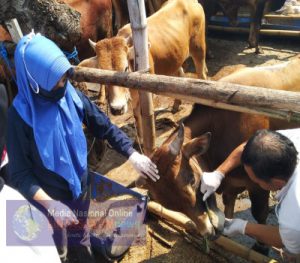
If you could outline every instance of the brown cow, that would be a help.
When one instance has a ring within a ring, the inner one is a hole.
[[[206,79],[207,70],[205,59],[206,50],[205,39],[205,19],[202,6],[195,0],[174,0],[168,2],[157,12],[147,19],[148,28],[150,73],[166,75],[174,75],[178,74],[180,67],[190,54],[195,64],[197,74],[199,78]],[[129,61],[133,53],[133,47],[129,47],[127,43],[131,43],[131,29],[129,24],[119,30],[118,35],[110,39],[105,39],[94,44],[96,54],[96,58],[91,58],[92,62],[100,68],[121,71],[128,70],[130,65]],[[126,89],[114,86],[110,88],[109,99],[110,106],[113,112],[119,114],[123,114],[127,109],[127,101],[129,97]],[[138,127],[141,127],[140,122],[140,114],[137,91],[131,91],[135,118],[138,120]],[[143,135],[140,130],[138,135]]]
[[[228,16],[229,20],[232,25],[237,25],[238,21],[237,22],[238,11],[241,6],[249,6],[251,10],[250,19],[251,17],[250,29],[248,41],[250,48],[255,48],[256,54],[261,52],[258,45],[259,37],[259,33],[261,26],[262,19],[264,14],[269,12],[274,11],[280,8],[284,5],[285,0],[211,0],[213,1],[217,1],[226,16]],[[210,0],[203,0],[208,1]]]
[[[184,133],[185,128],[181,124],[177,137],[177,132],[173,133],[162,146],[155,151],[151,158],[158,168],[161,177],[158,183],[153,183],[147,180],[145,187],[149,190],[152,197],[168,209],[184,213],[195,222],[198,232],[203,236],[213,236],[216,234],[215,230],[220,231],[223,229],[224,219],[224,214],[217,209],[215,197],[213,194],[208,200],[208,208],[202,200],[203,196],[198,190],[199,188],[202,171],[195,156],[196,154],[203,155],[208,150],[211,136],[209,132],[204,134],[193,140],[186,140]],[[146,183],[140,179],[140,183]],[[211,209],[208,212],[207,208]]]
[[[129,14],[127,4],[127,0],[112,0],[113,7],[114,13],[114,25],[116,29],[117,30],[118,30],[123,26],[128,23],[129,23]],[[150,16],[160,9],[160,7],[168,0],[147,0],[145,1],[146,15]]]
[[[192,112],[183,122],[184,126],[183,131],[175,132],[153,153],[152,160],[156,163],[161,177],[159,183],[153,184],[148,181],[145,186],[156,199],[167,207],[183,212],[193,219],[199,228],[201,234],[203,230],[203,211],[199,207],[203,208],[204,205],[202,200],[203,196],[200,192],[200,179],[203,171],[213,171],[223,162],[233,149],[249,138],[256,130],[269,127],[269,123],[268,118],[264,117],[218,109],[195,104]],[[250,180],[243,168],[239,167],[226,176],[217,192],[223,194],[223,200],[225,207],[225,216],[229,218],[233,216],[235,200],[238,194],[246,189],[248,190],[252,205],[251,210],[254,217],[259,223],[265,223],[268,213],[268,202],[269,192],[262,189],[256,184]],[[194,160],[195,155],[200,152],[202,154],[197,158],[201,168],[196,168]],[[210,146],[208,147],[207,132],[211,132]],[[160,187],[160,185],[166,185],[169,187]]]
[[[106,38],[112,36],[112,0],[92,0],[88,1],[76,0],[58,0],[67,4],[73,8],[81,14],[80,22],[81,30],[81,38],[78,44],[76,44],[79,54],[80,59],[90,57],[94,55],[93,49],[88,48],[88,39],[97,40]]]
[[[12,41],[10,34],[6,31],[4,27],[0,26],[0,41],[2,46],[3,44],[2,48],[4,48],[7,53],[7,57],[11,65],[11,68],[8,68],[6,62],[4,61],[2,56],[0,56],[0,83],[4,84],[7,90],[9,105],[10,105],[13,99],[17,92],[17,89],[16,84],[14,81],[15,75],[15,71],[13,65],[13,57],[15,48],[15,44]]]

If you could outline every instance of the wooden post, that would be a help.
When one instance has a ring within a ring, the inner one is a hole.
[[[143,74],[137,72],[129,73],[111,71],[87,68],[75,68],[73,78],[78,81],[91,82],[129,87],[133,89],[144,90],[150,92],[175,98],[182,99],[218,108],[247,113],[261,114],[270,117],[283,119],[289,121],[295,121],[300,122],[300,92],[294,92],[247,86],[221,82],[165,76],[161,75]]]
[[[22,32],[18,23],[17,19],[13,19],[5,21],[5,23],[8,29],[10,34],[13,41],[13,42],[18,43],[18,42],[23,36]]]
[[[135,54],[135,70],[145,70],[149,69],[148,43],[147,24],[144,0],[127,0],[128,7],[130,18]],[[150,155],[153,151],[155,147],[155,133],[154,112],[153,107],[152,96],[149,92],[141,91],[139,90],[140,107],[142,119],[142,127],[143,135],[144,151],[146,155]]]

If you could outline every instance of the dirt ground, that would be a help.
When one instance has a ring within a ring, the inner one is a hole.
[[[261,37],[260,43],[265,53],[258,55],[254,54],[254,49],[245,49],[247,45],[247,35],[211,33],[208,38],[208,44],[211,51],[213,52],[214,58],[207,60],[207,63],[210,77],[215,75],[219,70],[225,66],[244,65],[249,66],[270,65],[286,61],[296,56],[300,51],[299,39],[289,38]],[[208,254],[194,247],[182,238],[180,234],[165,224],[152,218],[147,217],[147,235],[146,244],[132,247],[125,257],[121,261],[122,263],[143,262],[234,262],[246,262],[243,260],[221,250],[213,251]],[[180,111],[173,115],[171,111],[173,100],[165,97],[156,97],[154,98],[156,113],[156,126],[157,138],[156,143],[158,147],[176,126],[176,122],[189,113],[191,109],[192,105],[185,101],[180,107]],[[108,147],[101,161],[92,167],[92,168],[114,180],[126,185],[137,177],[136,173],[124,157],[123,157]],[[130,112],[128,114],[118,117],[110,116],[113,121],[119,126],[134,140],[136,132],[134,126],[134,120]],[[235,206],[236,216],[247,220],[254,221],[249,209],[251,201],[247,198],[247,194],[243,194],[237,201]],[[171,248],[165,246],[159,243],[156,239],[149,235],[149,231],[153,231],[166,239],[171,244]],[[274,202],[270,197],[270,214],[268,219],[268,223],[273,224],[277,223],[274,213]],[[246,237],[237,237],[236,241],[246,246],[251,247],[254,242],[253,239]],[[270,256],[277,259],[277,254],[271,251]],[[218,197],[219,206],[223,207],[220,197]]]

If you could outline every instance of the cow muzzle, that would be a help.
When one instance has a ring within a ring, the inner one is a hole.
[[[128,109],[128,108],[127,104],[119,106],[110,105],[111,113],[114,115],[122,115],[126,113]]]

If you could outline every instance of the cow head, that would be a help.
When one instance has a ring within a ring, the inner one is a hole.
[[[104,39],[95,43],[90,40],[90,44],[96,53],[97,66],[101,69],[112,70],[122,72],[127,72],[130,68],[128,56],[130,52],[127,43],[127,39],[120,37],[114,37],[110,38]],[[129,99],[129,92],[126,88],[118,86],[107,86],[108,101],[112,114],[117,115],[121,115],[127,112],[128,107],[127,103]]]
[[[225,16],[227,16],[232,27],[233,26],[237,26],[238,22],[238,12],[240,5],[241,4],[237,2],[239,1],[231,0],[218,0],[218,2]]]
[[[153,154],[152,161],[157,165],[161,179],[155,183],[148,181],[146,186],[149,190],[154,199],[158,201],[167,208],[184,213],[194,221],[197,227],[198,232],[203,236],[211,237],[215,235],[216,231],[222,231],[224,223],[224,214],[217,208],[216,204],[215,195],[209,196],[207,203],[203,203],[203,195],[200,191],[200,184],[202,171],[195,156],[197,154],[204,154],[207,150],[209,146],[211,134],[207,133],[190,141],[186,141],[184,134],[184,128],[182,124],[177,133],[172,134]]]

